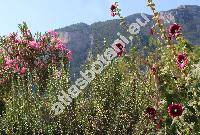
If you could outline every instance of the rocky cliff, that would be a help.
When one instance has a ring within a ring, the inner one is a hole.
[[[60,34],[68,48],[72,50],[73,52],[73,60],[71,63],[71,72],[76,74],[77,75],[78,75],[82,65],[84,64],[87,58],[89,53],[87,52],[91,51],[94,54],[96,54],[98,49],[101,53],[103,46],[103,42],[104,38],[106,38],[109,44],[113,43],[114,40],[118,38],[117,33],[118,32],[122,33],[122,35],[129,37],[128,33],[120,27],[119,22],[120,24],[119,20],[115,19],[116,20],[110,20],[102,22],[97,22],[90,25],[88,25],[84,23],[80,23],[65,27],[64,28],[56,29]],[[174,9],[167,11],[162,11],[161,13],[166,24],[169,24],[175,22],[180,23],[183,27],[184,36],[194,45],[200,45],[200,6],[192,5],[184,5],[177,8],[178,9]],[[141,31],[140,35],[144,43],[148,40],[149,34],[149,30],[153,24],[152,20],[148,25],[142,28]],[[136,18],[140,18],[142,16],[139,14],[134,14],[127,17],[126,18],[127,22],[130,24],[136,21]],[[152,17],[151,15],[147,15],[150,20]]]

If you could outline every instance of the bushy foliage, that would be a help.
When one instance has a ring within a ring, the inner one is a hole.
[[[38,33],[34,36],[33,36],[25,23],[19,25],[21,36],[14,32],[8,36],[1,37],[1,47],[0,45],[1,53],[0,57],[1,59],[0,67],[1,75],[0,81],[1,81],[0,89],[1,99],[0,98],[1,106],[1,119],[0,124],[2,128],[2,133],[5,132],[9,134],[28,134],[48,132],[56,132],[57,128],[54,120],[50,117],[51,113],[51,105],[56,99],[57,90],[67,88],[68,84],[68,69],[67,71],[68,62],[71,58],[71,53],[64,45],[56,32],[50,31],[42,35]]]

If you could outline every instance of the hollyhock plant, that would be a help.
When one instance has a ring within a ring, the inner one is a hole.
[[[182,28],[179,24],[173,23],[175,24],[170,25],[168,29],[169,35],[169,37],[176,37],[180,35],[181,33],[181,28]]]
[[[183,53],[179,53],[176,60],[177,65],[180,69],[184,69],[188,63],[188,61],[187,56]]]
[[[169,105],[168,108],[168,113],[171,118],[177,117],[182,115],[182,114],[184,110],[184,108],[182,104],[177,104],[179,103],[175,104],[176,103]]]
[[[120,134],[181,134],[186,135],[199,133],[199,125],[198,116],[199,108],[198,104],[199,94],[199,80],[190,76],[190,66],[182,73],[176,66],[184,67],[185,58],[189,60],[191,64],[195,64],[199,59],[199,55],[195,56],[193,49],[189,50],[183,41],[184,37],[178,38],[176,43],[167,40],[168,33],[163,22],[158,19],[159,12],[155,10],[155,5],[152,0],[148,0],[148,4],[153,11],[153,19],[155,22],[154,36],[143,46],[130,46],[129,55],[123,58],[116,58],[111,63],[107,61],[109,56],[101,57],[98,65],[103,68],[103,72],[97,76],[89,83],[88,79],[92,80],[93,76],[84,79],[83,74],[93,73],[89,70],[92,61],[88,60],[86,67],[80,69],[85,69],[85,73],[81,74],[83,76],[75,81],[69,73],[67,61],[72,59],[72,53],[62,41],[59,37],[57,32],[53,31],[46,32],[45,34],[37,34],[32,37],[30,32],[26,26],[21,27],[22,34],[15,37],[21,42],[17,45],[8,37],[2,37],[0,41],[0,45],[3,44],[3,55],[0,54],[0,68],[0,101],[5,99],[6,103],[6,109],[5,116],[0,118],[0,131],[6,131],[2,134],[95,134],[105,134],[107,133]],[[125,49],[125,44],[120,44],[112,46],[119,57],[124,55]],[[118,14],[118,7],[114,5],[110,10],[116,15],[120,16],[120,25],[126,26],[126,19]],[[169,105],[174,101],[180,101],[186,105],[188,110],[184,112],[184,117],[178,117],[183,115],[184,106],[179,103]],[[74,90],[77,94],[84,89],[79,96],[76,96],[77,100],[72,100],[71,96]],[[54,111],[64,110],[62,115],[54,118]],[[174,60],[174,56],[179,53],[181,49],[188,54],[181,53],[180,57]],[[63,105],[69,102],[73,102],[71,107],[65,108]],[[35,41],[32,48],[28,47],[31,41]],[[139,39],[136,41],[134,35],[134,44],[140,44]],[[172,30],[170,38],[178,32]],[[57,96],[59,100],[52,109],[52,105],[56,102]],[[40,46],[34,50],[36,42]],[[9,70],[4,70],[5,65],[9,67]],[[62,95],[58,95],[58,91],[62,91]],[[2,96],[3,90],[8,91]],[[149,72],[146,72],[146,67],[149,67]],[[73,63],[72,70],[76,70]],[[145,72],[141,72],[141,67]],[[106,47],[108,44],[104,41]],[[94,53],[99,49],[95,49]],[[107,48],[100,48],[103,50]],[[172,79],[175,77],[179,79]]]

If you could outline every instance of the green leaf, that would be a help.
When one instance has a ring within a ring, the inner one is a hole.
[[[0,57],[0,64],[4,63],[3,62],[3,58]]]

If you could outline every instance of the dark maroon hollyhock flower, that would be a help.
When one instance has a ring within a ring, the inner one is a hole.
[[[116,13],[118,5],[116,1],[113,5],[112,3],[110,10],[111,10],[111,16],[115,17],[114,16],[118,14]]]
[[[151,72],[154,76],[155,75],[157,71],[157,67],[154,63],[153,66],[151,68]]]
[[[117,52],[117,54],[120,58],[124,52],[124,48],[123,45],[122,45],[119,43],[116,44],[116,45],[120,50],[120,52]]]
[[[117,8],[118,6],[116,1],[113,5],[112,3],[110,10],[113,12],[115,12],[115,11]]]
[[[147,107],[145,112],[145,116],[146,115],[153,120],[154,120],[154,119],[156,115],[156,110],[152,107]]]
[[[112,4],[110,9],[112,9],[110,10],[114,12],[117,7],[116,4]]]
[[[114,12],[111,12],[111,16],[115,17],[113,16],[118,15]]]
[[[185,65],[186,66],[188,62],[188,60],[185,54],[181,53],[179,53],[177,57],[176,64],[177,62],[177,66],[181,69],[184,69]]]
[[[176,117],[181,116],[184,110],[184,109],[183,105],[179,104],[172,104],[168,106],[168,112],[169,116],[173,118]]]
[[[171,25],[170,25],[168,30],[169,34],[169,37],[178,37],[176,36],[180,35],[181,31],[181,26],[175,23]]]

